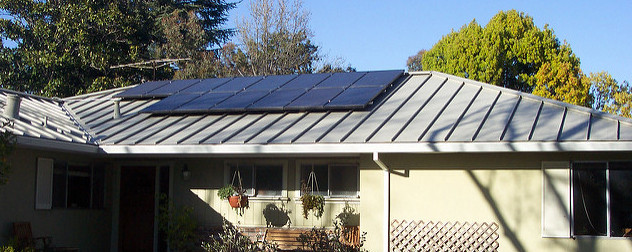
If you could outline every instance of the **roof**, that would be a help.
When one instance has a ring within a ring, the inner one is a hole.
[[[120,100],[121,118],[113,119],[115,95],[129,89],[117,89],[64,99],[60,110],[69,112],[64,118],[71,121],[79,131],[88,135],[82,138],[109,154],[152,154],[157,155],[180,154],[206,155],[219,154],[349,154],[382,152],[405,153],[472,152],[503,152],[524,151],[528,152],[573,151],[632,151],[632,120],[594,110],[437,72],[412,72],[397,80],[367,108],[352,110],[242,112],[159,114],[139,112],[163,98]]]
[[[3,129],[7,129],[17,136],[17,143],[26,146],[42,147],[74,151],[95,152],[99,149],[91,137],[74,118],[71,111],[64,106],[64,102],[58,99],[53,99],[11,91],[0,88],[0,106],[3,110],[7,101],[7,96],[13,94],[21,97],[19,118],[14,119],[10,119],[2,115],[0,118],[0,123],[9,123]]]

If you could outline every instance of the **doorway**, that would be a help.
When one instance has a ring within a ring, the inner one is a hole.
[[[119,251],[154,251],[154,233],[156,190],[156,166],[121,166],[120,193],[119,224]]]

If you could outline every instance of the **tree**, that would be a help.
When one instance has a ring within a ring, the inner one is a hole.
[[[155,65],[146,67],[140,64],[129,63],[150,62],[155,59],[162,59],[171,53],[179,55],[185,50],[199,51],[211,45],[216,45],[228,38],[232,31],[219,28],[226,21],[226,12],[235,6],[220,0],[204,0],[136,1],[90,1],[86,0],[74,1],[65,0],[51,1],[17,0],[0,1],[0,10],[6,12],[10,18],[0,20],[0,37],[17,42],[17,46],[13,48],[0,46],[0,83],[3,87],[48,96],[66,96],[141,82],[146,79],[161,78],[171,78],[174,71],[179,69],[176,61],[173,68],[167,67],[156,69]],[[181,47],[180,52],[166,50],[176,48],[178,31],[182,36],[181,45],[194,41],[190,47]],[[179,22],[180,18],[186,18],[188,22],[184,25],[172,26],[164,26],[170,22]],[[189,33],[188,29],[198,29],[193,33]],[[125,65],[131,67],[115,67]]]
[[[619,115],[626,117],[632,117],[632,86],[625,80],[620,86],[618,83],[609,73],[603,71],[598,73],[592,73],[587,77],[586,77],[591,84],[591,92],[593,99],[593,108],[606,112]]]
[[[250,18],[241,20],[238,24],[239,38],[243,46],[243,53],[246,57],[248,69],[241,69],[242,74],[249,75],[269,75],[310,73],[314,71],[315,65],[321,58],[317,46],[312,43],[311,39],[313,35],[309,27],[309,12],[302,9],[302,2],[298,0],[292,3],[287,0],[258,0],[250,2]]]
[[[9,174],[11,173],[11,166],[9,161],[9,157],[12,153],[15,147],[16,138],[11,131],[6,128],[12,127],[12,122],[5,122],[0,127],[4,130],[0,134],[0,186],[6,184],[8,181]]]
[[[590,99],[588,90],[590,86],[584,82],[579,59],[574,54],[567,43],[561,43],[555,36],[553,31],[545,25],[544,29],[539,29],[534,23],[531,17],[523,13],[512,10],[506,12],[502,11],[495,15],[486,26],[482,27],[474,20],[469,24],[464,26],[457,32],[453,31],[445,36],[430,49],[423,54],[422,63],[424,70],[433,70],[447,73],[526,92],[535,92],[539,95],[581,105],[589,105]]]
[[[422,49],[415,55],[409,57],[407,61],[407,65],[408,71],[422,71],[423,69],[422,62],[423,56],[426,51],[425,49]]]

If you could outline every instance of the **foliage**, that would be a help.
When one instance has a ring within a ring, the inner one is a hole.
[[[244,75],[268,75],[291,74],[310,73],[314,71],[315,64],[320,58],[317,46],[310,41],[313,36],[309,26],[309,12],[302,9],[302,2],[298,0],[291,4],[288,0],[255,0],[250,2],[250,18],[241,20],[238,24],[239,38],[244,47],[243,51],[238,50],[237,53],[242,53],[246,56],[247,64],[240,67],[239,71]]]
[[[258,242],[253,242],[247,237],[243,235],[232,225],[224,219],[223,228],[223,232],[216,238],[211,236],[210,242],[202,242],[202,247],[205,251],[214,252],[234,252],[277,251],[277,246],[266,241]]]
[[[227,185],[219,189],[217,195],[222,199],[227,199],[231,196],[233,196],[236,192],[233,186],[231,185]]]
[[[581,70],[579,69],[579,65],[574,66],[567,62],[559,62],[555,60],[555,61],[544,63],[536,75],[536,85],[533,91],[533,94],[548,98],[562,101],[578,105],[589,107],[592,101],[589,90],[590,90],[590,83],[581,76]],[[573,73],[580,73],[579,75]]]
[[[632,107],[632,87],[626,80],[620,85],[608,72],[602,72],[598,73],[591,73],[587,78],[591,85],[591,92],[593,99],[593,108],[610,113],[627,117],[632,117],[631,111]]]
[[[406,64],[408,69],[408,71],[422,71],[423,69],[422,63],[423,55],[425,54],[426,50],[424,49],[422,49],[415,55],[409,57]]]
[[[227,11],[234,7],[234,3],[226,3],[222,0],[214,1],[200,0],[144,1],[91,1],[87,0],[69,1],[8,0],[0,2],[0,10],[6,13],[10,18],[0,20],[0,37],[17,42],[17,47],[0,46],[0,83],[2,87],[48,96],[65,96],[122,86],[148,79],[159,78],[171,78],[175,69],[179,69],[177,62],[173,68],[165,67],[157,69],[153,66],[115,67],[120,65],[163,58],[169,55],[194,55],[208,46],[218,44],[228,38],[232,31],[219,28],[226,20]]]
[[[323,228],[319,228],[313,227],[310,231],[300,235],[298,241],[302,243],[303,246],[308,248],[311,251],[333,251],[337,252],[356,251],[367,251],[362,248],[366,239],[366,232],[362,233],[359,244],[357,245],[347,244],[340,239],[345,236],[347,231],[338,221],[334,221],[334,231]]]
[[[191,216],[193,209],[192,207],[186,207],[176,208],[171,201],[168,200],[166,195],[162,194],[160,197],[160,202],[158,220],[159,229],[164,232],[170,248],[176,251],[191,251],[195,247],[196,237],[195,231],[197,227],[195,220]]]
[[[326,63],[316,72],[321,73],[335,73],[352,72],[356,72],[357,70],[349,65],[345,66],[340,65],[336,65],[333,63]]]
[[[303,218],[307,219],[310,211],[313,211],[315,217],[319,218],[323,215],[325,202],[323,196],[319,195],[312,194],[311,189],[304,181],[301,186],[301,190],[302,194],[301,199],[303,211]]]
[[[457,32],[453,31],[446,35],[429,50],[423,54],[422,63],[424,70],[434,70],[492,84],[527,92],[536,91],[540,95],[580,105],[588,105],[590,101],[588,90],[588,84],[584,83],[580,67],[580,62],[567,43],[561,43],[555,36],[553,31],[546,26],[542,29],[537,27],[530,16],[514,10],[506,12],[502,11],[495,15],[486,26],[482,27],[474,20],[469,24],[464,26]],[[565,90],[577,90],[569,93],[564,93]]]
[[[15,140],[16,142],[15,136],[6,128],[11,126],[11,121],[6,123],[2,124],[1,128],[5,131],[0,132],[0,185],[5,185],[8,181],[8,177],[11,171],[11,166],[9,161],[9,157],[13,151],[15,147]]]

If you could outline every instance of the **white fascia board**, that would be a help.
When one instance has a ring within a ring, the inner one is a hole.
[[[93,153],[95,154],[100,152],[99,147],[95,145],[79,143],[67,142],[58,140],[44,139],[32,137],[22,136],[16,136],[16,142],[17,146],[31,148],[52,150],[65,151],[84,153]]]
[[[619,152],[632,151],[632,142],[614,141],[604,141],[602,142],[505,142],[483,143],[470,142],[466,143],[375,143],[305,144],[270,144],[266,145],[246,144],[195,145],[101,145],[100,148],[107,154],[153,154],[157,155],[174,154],[293,154],[339,154],[380,152],[381,153],[474,153],[497,152],[555,152],[614,151]]]

